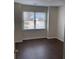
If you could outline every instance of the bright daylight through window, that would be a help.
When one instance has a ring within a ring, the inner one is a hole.
[[[46,27],[46,13],[44,12],[23,12],[23,28],[24,30],[31,29],[45,29]]]

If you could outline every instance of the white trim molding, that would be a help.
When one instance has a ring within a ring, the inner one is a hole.
[[[47,39],[57,38],[59,40],[63,42],[64,42],[64,39],[62,39],[58,37],[47,37]]]
[[[22,40],[13,41],[16,43],[19,42],[23,42],[23,40]]]

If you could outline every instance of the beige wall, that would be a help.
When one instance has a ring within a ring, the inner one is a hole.
[[[47,27],[47,37],[50,38],[57,38],[57,27],[58,15],[58,7],[48,7],[48,17],[47,24],[48,22]]]
[[[21,23],[22,25],[22,17],[21,10],[22,12],[21,7],[23,7],[19,4],[15,4],[14,9],[14,15],[15,19],[14,17],[15,21],[14,19],[15,23],[14,21],[15,25],[15,32],[14,37],[15,35],[14,39],[15,37],[15,42],[17,42],[22,41],[23,37],[23,34],[21,26],[22,27]]]
[[[65,31],[64,32],[65,28],[65,8],[66,7],[63,6],[59,7],[59,11],[58,24],[58,31],[57,29],[58,33],[58,38],[62,41],[64,41],[64,37]]]

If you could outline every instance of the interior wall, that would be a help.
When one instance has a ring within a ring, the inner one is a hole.
[[[46,33],[47,33],[46,29],[44,30],[32,30],[28,31],[30,30],[22,32],[24,33],[23,37],[24,35],[24,40],[30,39],[41,38],[46,38]],[[39,6],[40,7],[36,6],[27,6],[29,5],[25,6],[27,5],[22,5],[22,9],[24,9],[21,11],[32,11],[43,12],[47,12],[47,7]]]
[[[47,7],[43,7],[39,6],[40,7],[34,6],[23,5],[16,3],[15,4],[14,12],[16,13],[14,13],[15,21],[15,42],[18,42],[24,40],[38,38],[46,38],[46,33],[47,33],[46,29],[44,30],[32,30],[24,31],[22,28],[22,19],[23,21],[22,16],[22,12],[25,11],[36,11],[34,10],[38,11],[45,12],[47,11]]]
[[[59,11],[58,24],[58,31],[57,29],[58,33],[58,38],[62,41],[64,41],[65,35],[64,37],[65,33],[65,6],[61,6],[60,8],[59,6]]]
[[[18,42],[24,40],[38,38],[57,38],[61,40],[62,41],[64,41],[64,22],[65,18],[64,20],[65,16],[64,14],[65,10],[64,12],[64,7],[46,7],[38,6],[40,7],[36,6],[33,6],[23,5],[16,3],[15,4],[14,12],[16,13],[14,13],[15,21],[15,42]],[[23,31],[22,26],[22,19],[23,21],[22,16],[22,12],[25,11],[36,11],[34,10],[40,11],[47,12],[48,9],[48,13],[47,17],[48,15],[47,20],[47,29],[45,30],[37,30]]]
[[[47,38],[57,38],[57,30],[58,26],[57,28],[58,15],[58,7],[48,7],[48,14],[47,27]]]
[[[22,27],[21,23],[22,25],[22,11],[21,13],[22,9],[22,6],[19,4],[15,4],[14,7],[14,20],[15,26],[14,30],[15,30],[14,36],[14,40],[15,42],[19,42],[22,41],[23,37]]]

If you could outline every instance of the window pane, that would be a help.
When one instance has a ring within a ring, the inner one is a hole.
[[[24,12],[23,15],[24,25],[24,29],[34,29],[34,12]]]
[[[36,29],[45,29],[45,20],[37,20],[36,23]]]
[[[36,20],[46,20],[46,13],[42,12],[36,12]]]
[[[24,20],[34,20],[34,12],[24,12],[23,15]]]
[[[34,21],[32,20],[30,21],[24,21],[24,29],[34,29]]]
[[[45,29],[46,17],[46,13],[40,12],[38,13],[36,13],[36,29]]]

